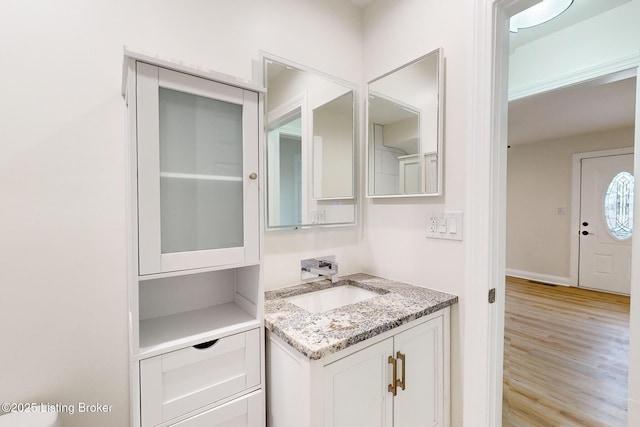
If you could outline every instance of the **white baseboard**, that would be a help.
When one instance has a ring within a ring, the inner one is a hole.
[[[574,286],[571,282],[570,278],[566,277],[550,275],[518,270],[506,268],[506,275],[518,278],[540,282],[549,284],[567,286]]]

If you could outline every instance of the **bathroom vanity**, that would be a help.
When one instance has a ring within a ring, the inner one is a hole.
[[[267,328],[267,418],[269,427],[351,427],[355,426],[382,427],[448,426],[449,419],[449,307],[458,301],[456,296],[365,274],[344,276],[337,284],[324,280],[271,291],[265,293],[265,324]],[[361,289],[357,292],[348,292],[339,298],[344,302],[317,309],[309,302],[318,299],[331,303],[331,292],[341,287]]]

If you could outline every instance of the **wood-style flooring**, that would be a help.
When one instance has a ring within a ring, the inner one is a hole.
[[[629,340],[629,297],[569,287],[546,285],[507,277],[505,308],[505,333],[503,411],[503,426],[554,426],[579,426],[626,427],[628,358]]]

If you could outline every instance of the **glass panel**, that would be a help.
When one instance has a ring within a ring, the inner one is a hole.
[[[604,204],[604,214],[608,228],[613,236],[619,240],[626,240],[632,236],[633,228],[633,208],[634,186],[634,178],[629,172],[621,172],[614,177],[609,185],[605,195]]]
[[[161,253],[167,253],[243,246],[243,235],[242,106],[160,87],[159,94],[160,148],[161,248]]]

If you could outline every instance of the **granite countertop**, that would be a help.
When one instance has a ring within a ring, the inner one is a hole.
[[[316,360],[414,320],[450,306],[458,301],[458,296],[360,273],[341,277],[339,282],[333,284],[327,279],[265,292],[265,327],[311,360]],[[381,295],[363,301],[316,314],[311,313],[286,300],[284,298],[347,284],[372,291]]]

